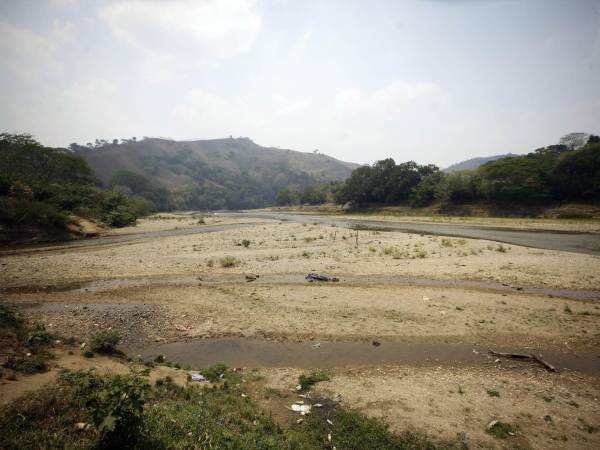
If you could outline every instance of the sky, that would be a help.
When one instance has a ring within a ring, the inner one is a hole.
[[[348,162],[369,163],[392,156],[398,162],[410,160],[444,166],[472,157],[512,152],[523,153],[554,143],[567,132],[600,132],[600,0],[172,0],[37,0],[1,0],[0,5],[0,132],[29,132],[46,145],[59,146],[105,139],[151,136],[178,139],[208,139],[245,136],[260,145],[325,153]]]

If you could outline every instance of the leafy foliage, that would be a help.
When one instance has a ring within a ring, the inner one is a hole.
[[[99,332],[93,336],[92,341],[92,349],[98,352],[103,353],[112,353],[116,352],[116,347],[119,343],[121,339],[120,333],[115,330],[105,330]]]
[[[71,372],[65,371],[60,374],[60,383],[64,387],[72,390],[73,397],[81,406],[87,410],[94,424],[102,436],[103,445],[107,448],[116,447],[125,448],[132,447],[139,439],[143,424],[143,409],[150,387],[146,381],[136,375],[123,375],[101,376],[91,372]]]
[[[586,145],[577,148],[564,145],[554,145],[542,148],[523,156],[512,156],[488,162],[475,170],[445,173],[432,165],[421,166],[411,161],[397,165],[392,158],[380,161],[371,166],[364,166],[354,170],[342,186],[334,189],[334,200],[343,204],[350,202],[353,206],[363,206],[371,204],[408,204],[414,206],[426,206],[436,201],[446,204],[458,204],[481,200],[485,200],[493,204],[540,204],[566,200],[600,201],[600,137],[590,136]],[[277,196],[280,204],[311,203],[303,199],[301,191],[288,187]],[[312,186],[310,192],[320,192],[325,186]],[[317,196],[313,201],[320,204],[326,200]]]
[[[42,227],[50,227],[56,229],[64,229],[71,221],[70,215],[73,214],[93,219],[99,219],[112,226],[122,226],[134,223],[138,216],[149,212],[153,205],[140,197],[132,198],[121,193],[102,190],[96,187],[92,172],[84,159],[65,150],[44,147],[27,134],[11,134],[1,133],[0,138],[0,224],[17,229],[22,232]]]

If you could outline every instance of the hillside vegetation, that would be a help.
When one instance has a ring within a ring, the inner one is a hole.
[[[398,164],[390,158],[356,169],[344,183],[324,185],[310,188],[311,192],[320,192],[317,200],[308,203],[319,204],[330,198],[340,204],[349,204],[356,207],[375,205],[408,205],[418,207],[426,206],[436,202],[449,206],[475,202],[483,202],[500,207],[507,206],[536,206],[567,202],[597,203],[600,199],[600,137],[590,136],[586,144],[576,150],[566,145],[554,145],[538,149],[526,155],[510,157],[488,162],[475,170],[446,173],[433,165],[422,166],[412,161]],[[296,198],[305,198],[306,189],[293,196],[283,189],[278,198],[280,204],[293,204]]]
[[[76,216],[102,222],[109,226],[124,226],[134,223],[138,216],[149,212],[153,205],[141,198],[131,197],[118,192],[100,189],[97,184],[91,169],[83,159],[64,150],[45,147],[28,135],[18,135],[2,133],[0,137],[0,242],[36,236],[46,239],[52,239],[62,232],[67,233],[67,227],[76,220]]]
[[[247,138],[188,141],[181,142],[165,139],[148,138],[138,141],[134,139],[110,143],[102,141],[84,146],[72,144],[70,149],[85,159],[106,187],[112,187],[121,192],[137,194],[151,201],[160,210],[185,209],[232,209],[261,207],[274,204],[277,192],[289,185],[294,185],[302,188],[320,183],[346,179],[358,165],[340,161],[325,155],[262,147]]]

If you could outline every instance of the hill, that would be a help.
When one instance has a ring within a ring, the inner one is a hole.
[[[131,140],[120,143],[105,143],[94,148],[72,145],[71,149],[84,158],[104,185],[140,195],[153,201],[158,209],[227,209],[261,207],[274,203],[277,192],[290,185],[305,187],[317,183],[346,179],[358,165],[341,161],[326,155],[263,147],[246,138],[231,138],[210,140],[180,141],[156,138],[147,138],[140,141]]]
[[[479,157],[473,158],[460,162],[454,164],[443,170],[447,173],[457,172],[465,170],[472,170],[476,169],[485,164],[489,162],[511,157],[520,156],[512,153],[505,154],[495,155],[487,157]]]

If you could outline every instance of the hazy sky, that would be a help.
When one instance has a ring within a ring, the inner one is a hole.
[[[572,131],[600,132],[600,0],[433,0],[357,1],[264,0],[116,1],[52,0],[44,1],[4,0],[0,1],[0,127],[3,131],[32,133],[45,144],[63,146],[73,142],[85,143],[96,138],[159,136],[182,139],[248,136],[259,144],[308,151],[316,149],[341,159],[368,164],[384,157],[445,165],[471,157],[508,152],[522,153],[558,141],[559,136]]]

